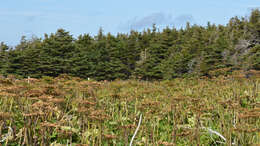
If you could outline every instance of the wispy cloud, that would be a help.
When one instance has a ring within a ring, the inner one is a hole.
[[[21,18],[27,23],[34,22],[37,18],[37,20],[46,21],[56,21],[54,22],[61,20],[66,20],[69,18],[73,18],[73,21],[77,20],[79,21],[85,18],[86,18],[86,16],[78,15],[78,14],[58,12],[54,12],[38,11],[10,11],[4,10],[6,11],[0,11],[0,17],[4,18],[5,17],[10,19],[12,18],[16,19],[17,18]]]
[[[162,24],[166,24],[170,22],[169,20],[171,20],[171,15],[167,16],[166,14],[162,13],[153,13],[153,14],[146,16],[142,18],[131,23],[130,22],[130,27],[134,29],[138,29],[150,26],[153,24],[161,25]]]
[[[14,19],[21,18],[25,20],[25,22],[31,22],[35,21],[37,17],[41,17],[45,15],[44,14],[43,12],[33,11],[12,11],[4,10],[6,11],[1,10],[0,13],[0,17],[4,18],[5,17],[9,19]]]
[[[141,18],[136,17],[130,20],[129,20],[125,23],[119,25],[119,28],[123,30],[134,29],[136,30],[141,29],[148,27],[149,27],[153,24],[161,25],[164,24],[168,24],[172,18],[172,16],[170,15],[165,14],[165,13],[160,12],[158,13],[154,13],[147,16],[145,16]]]
[[[174,24],[174,26],[178,28],[179,27],[184,27],[185,26],[187,22],[194,23],[195,23],[195,20],[193,16],[188,14],[184,15],[177,16],[176,19],[175,17],[172,23]]]
[[[180,27],[185,26],[186,22],[191,22],[191,23],[195,22],[195,21],[192,15],[182,15],[175,17],[174,17],[170,14],[162,13],[164,12],[160,12],[158,13],[153,13],[151,14],[140,18],[136,17],[127,21],[126,23],[123,23],[118,26],[119,29],[124,30],[132,30],[130,29],[138,30],[150,27],[154,24],[161,26],[167,25],[171,26]]]
[[[26,19],[27,22],[32,22],[36,20],[37,16],[27,16]]]

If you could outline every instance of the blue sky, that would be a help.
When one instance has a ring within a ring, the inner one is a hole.
[[[68,31],[70,31],[73,36],[76,37],[80,34],[88,33],[94,35],[98,32],[99,28],[102,27],[105,32],[110,32],[114,34],[118,32],[129,32],[130,29],[141,30],[149,27],[154,23],[161,27],[168,26],[182,27],[187,21],[201,25],[205,25],[209,21],[218,24],[226,24],[231,17],[236,16],[247,16],[252,8],[260,8],[260,0],[176,0],[122,0],[97,0],[93,1],[83,0],[9,0],[6,1],[2,1],[0,5],[0,41],[4,41],[9,45],[15,45],[19,43],[22,35],[26,35],[28,39],[33,35],[41,38],[46,32],[47,34],[54,33],[59,28],[63,28]]]

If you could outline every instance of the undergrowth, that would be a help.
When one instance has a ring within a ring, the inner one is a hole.
[[[132,80],[123,81],[119,80],[111,82],[105,81],[101,82],[89,81],[64,75],[62,75],[56,78],[44,77],[41,79],[24,79],[17,80],[10,78],[0,78],[0,140],[2,145],[65,145],[69,144],[82,146],[87,145],[129,145],[132,136],[137,126],[139,120],[139,114],[143,115],[141,126],[134,140],[134,145],[163,145],[167,146],[174,145],[247,145],[260,143],[260,78],[249,79],[234,77],[203,78],[176,79],[168,81],[159,81],[151,82]]]

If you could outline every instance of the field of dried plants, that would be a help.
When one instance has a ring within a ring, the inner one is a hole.
[[[202,78],[177,79],[169,81],[161,81],[151,82],[132,80],[107,82],[105,81],[101,82],[89,81],[65,75],[62,75],[56,78],[44,77],[41,79],[17,80],[11,77],[0,79],[0,141],[2,145],[26,145],[30,146],[37,145],[47,146],[74,145],[82,146],[87,145],[129,145],[132,137],[140,120],[140,126],[136,136],[133,141],[133,145],[160,145],[164,146],[177,145],[243,145],[260,144],[260,78],[256,78],[247,79],[234,76],[213,78],[210,79]]]

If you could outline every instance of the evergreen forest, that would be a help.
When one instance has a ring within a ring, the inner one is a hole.
[[[232,17],[226,25],[218,25],[208,22],[207,26],[201,26],[194,24],[187,23],[185,28],[178,29],[167,27],[161,30],[154,24],[151,28],[147,28],[141,32],[133,30],[126,34],[120,33],[113,35],[110,32],[105,34],[101,27],[96,36],[87,34],[83,34],[75,38],[67,31],[63,29],[58,29],[55,33],[45,34],[43,38],[33,37],[29,39],[23,36],[19,44],[14,47],[9,46],[2,41],[0,45],[0,73],[4,76],[11,74],[22,78],[27,77],[40,78],[44,76],[56,77],[62,74],[67,74],[71,76],[83,78],[90,78],[98,81],[102,80],[129,79],[154,80],[166,80],[180,77],[199,76],[205,76],[209,77],[227,74],[236,70],[260,70],[260,10],[256,9],[251,12],[250,16],[244,17]]]

